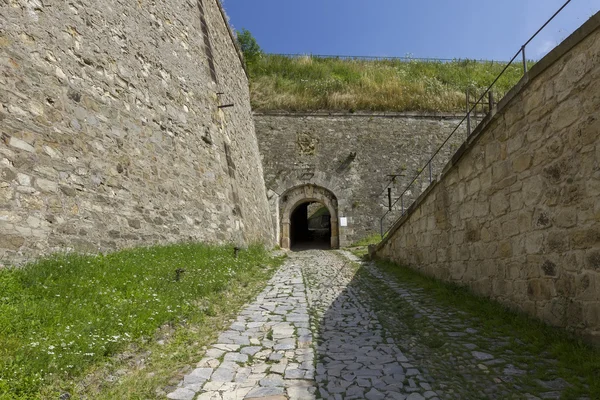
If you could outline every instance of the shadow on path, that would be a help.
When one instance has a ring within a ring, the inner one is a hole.
[[[315,340],[317,385],[320,395],[327,399],[508,399],[559,399],[569,383],[559,377],[555,367],[556,362],[544,354],[530,354],[519,350],[520,338],[479,333],[477,318],[441,304],[419,287],[396,281],[382,272],[372,263],[353,264],[348,258],[358,261],[352,254],[341,251],[306,253],[303,268]],[[545,381],[533,378],[534,371],[553,378]]]

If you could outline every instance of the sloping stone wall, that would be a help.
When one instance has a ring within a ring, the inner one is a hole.
[[[391,185],[394,200],[399,195],[460,121],[456,116],[422,116],[406,114],[331,114],[264,114],[256,113],[255,118],[256,130],[261,154],[267,187],[275,198],[285,195],[286,191],[302,185],[316,185],[331,191],[338,199],[338,216],[347,219],[347,226],[339,226],[339,246],[346,246],[364,237],[380,231],[379,217],[388,209],[387,187],[391,174],[399,175]],[[434,174],[439,173],[452,154],[466,137],[463,129],[454,136],[433,163]],[[402,213],[398,202],[386,223],[391,223]],[[274,199],[272,208],[276,213],[278,199]],[[410,193],[406,200],[418,196],[418,193]]]
[[[499,104],[497,113],[474,132],[467,145],[460,148],[439,181],[424,193],[407,215],[398,221],[389,236],[376,249],[375,255],[415,268],[431,276],[469,286],[476,292],[533,315],[553,325],[564,327],[600,340],[600,14],[597,14],[555,50],[537,64],[513,91]]]
[[[189,240],[216,242],[272,242],[270,216],[250,106],[248,84],[243,65],[218,0],[173,0],[169,2],[110,0],[99,3],[86,0],[6,0],[0,7],[0,264],[17,263],[31,257],[70,249],[89,252],[112,250],[122,247]]]

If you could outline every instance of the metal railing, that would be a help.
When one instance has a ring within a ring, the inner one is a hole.
[[[294,54],[278,53],[265,53],[265,56],[276,56],[292,58],[301,58],[305,57],[323,59],[355,60],[360,61],[380,61],[421,62],[442,63],[465,62],[505,64],[505,61],[480,59],[456,58],[452,59],[444,58],[423,58],[408,56],[401,57],[395,56],[367,56],[345,55],[334,55],[312,54],[304,54],[298,53]]]
[[[554,14],[551,18],[546,21],[530,39],[525,42],[500,73],[481,95],[477,99],[473,104],[470,98],[470,94],[468,89],[466,95],[466,114],[450,134],[437,149],[408,185],[396,200],[392,202],[391,186],[395,178],[392,178],[388,184],[378,196],[387,191],[388,209],[380,219],[380,231],[382,239],[389,231],[393,225],[392,223],[384,232],[384,219],[394,211],[394,207],[404,216],[406,209],[410,207],[420,194],[414,196],[411,189],[425,171],[428,175],[423,178],[428,181],[429,186],[434,180],[434,173],[433,160],[466,122],[466,135],[465,142],[467,141],[473,129],[477,126],[480,121],[474,120],[473,115],[481,104],[482,109],[487,102],[488,109],[488,113],[492,113],[494,106],[494,101],[493,90],[494,86],[520,55],[522,56],[523,76],[528,72],[528,62],[526,56],[526,48],[537,35],[573,0],[568,0]],[[397,203],[400,203],[400,209],[398,210]],[[488,97],[487,101],[483,100]]]

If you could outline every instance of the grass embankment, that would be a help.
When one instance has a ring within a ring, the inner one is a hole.
[[[483,336],[503,338],[513,338],[507,348],[516,354],[525,353],[538,355],[545,358],[556,359],[555,371],[548,376],[548,371],[541,370],[535,371],[533,375],[528,375],[529,379],[551,380],[560,377],[572,384],[564,392],[561,398],[570,399],[588,398],[593,399],[600,399],[600,349],[591,346],[561,330],[547,325],[522,313],[513,311],[494,301],[473,294],[468,288],[444,282],[424,275],[414,270],[390,262],[377,260],[377,267],[403,284],[420,289],[429,296],[434,298],[438,305],[459,311],[456,316],[478,321],[477,328]],[[400,296],[392,295],[379,311],[401,314],[404,309],[407,315],[399,315],[409,326],[420,322],[413,318],[414,311],[407,307]],[[436,344],[433,336],[429,338],[435,348],[444,343]],[[414,326],[415,332],[421,332],[422,327]],[[531,362],[531,358],[525,357],[522,362]],[[404,340],[401,336],[398,340]]]
[[[251,79],[251,99],[254,110],[277,110],[300,111],[318,110],[365,111],[394,111],[463,112],[465,108],[465,91],[469,88],[481,94],[502,70],[506,64],[495,62],[482,62],[471,60],[460,60],[449,62],[439,62],[388,60],[352,60],[333,58],[313,58],[309,56],[296,58],[277,55],[263,55],[248,66]],[[522,65],[515,63],[501,77],[494,89],[497,99],[515,85],[523,75]]]
[[[276,263],[263,248],[252,247],[235,258],[233,247],[215,247],[199,244],[183,244],[168,246],[127,250],[107,255],[90,256],[70,255],[41,261],[21,268],[0,270],[0,400],[56,398],[63,392],[77,398],[84,394],[86,398],[138,398],[156,397],[156,389],[181,379],[172,375],[198,359],[202,349],[244,302],[250,300],[270,276]]]

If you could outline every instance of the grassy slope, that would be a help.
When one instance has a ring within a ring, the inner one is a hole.
[[[495,62],[480,62],[468,60],[459,60],[452,62],[433,62],[388,60],[382,61],[344,60],[333,58],[292,58],[276,55],[263,55],[258,61],[249,65],[251,80],[251,99],[254,110],[287,110],[294,111],[317,110],[346,110],[454,112],[465,111],[465,92],[467,88],[479,89],[480,94],[490,84],[506,65]],[[496,85],[497,98],[507,92],[522,77],[522,66],[514,63]]]
[[[125,369],[127,375],[136,375],[135,371],[127,371],[127,364],[113,358],[124,351],[139,357],[143,353],[144,373],[125,387],[143,391],[135,394],[153,395],[157,387],[168,383],[169,375],[197,357],[202,345],[224,324],[214,317],[231,315],[261,287],[272,271],[273,262],[265,251],[257,247],[241,252],[239,258],[233,258],[233,248],[190,244],[127,250],[104,256],[84,256],[72,255],[46,260],[21,268],[0,271],[0,399],[16,399],[57,398],[62,391],[70,393],[96,391],[94,397],[103,398],[102,391],[111,390],[104,379],[96,383],[92,375],[106,376],[112,365]],[[155,349],[154,361],[150,355],[157,336],[170,338],[174,346],[163,356]],[[142,389],[140,379],[148,378],[151,371],[159,372],[146,382],[147,386]],[[80,379],[87,375],[88,382],[82,388]],[[185,270],[178,281],[176,270],[180,268]]]

